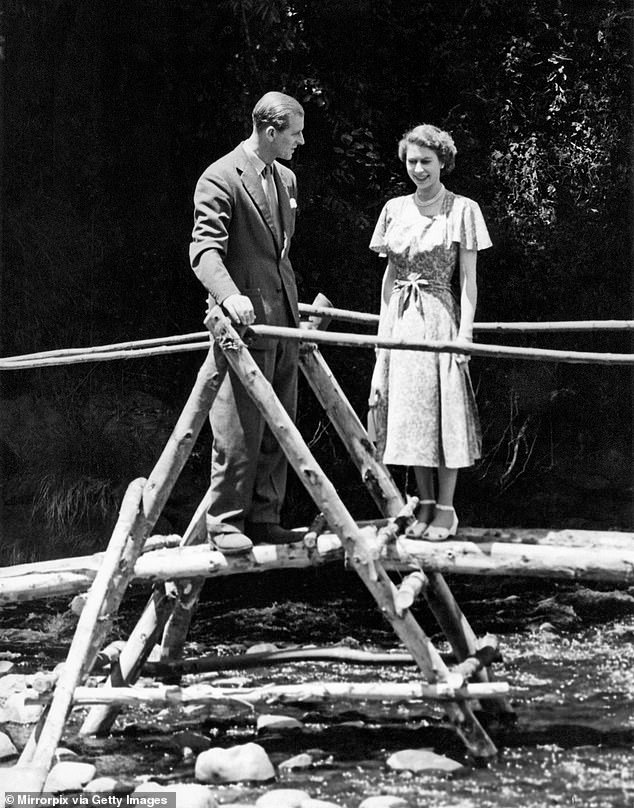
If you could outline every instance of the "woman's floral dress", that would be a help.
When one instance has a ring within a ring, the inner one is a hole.
[[[424,215],[410,195],[391,199],[383,208],[370,243],[371,249],[387,257],[395,272],[395,281],[390,300],[379,325],[379,335],[409,341],[426,340],[453,341],[458,335],[458,307],[449,285],[459,260],[459,247],[478,251],[492,245],[478,203],[446,190],[439,214],[431,217]],[[382,349],[376,353],[381,379],[379,403],[374,414],[377,448],[385,463],[396,465],[457,468],[471,466],[481,453],[480,426],[467,363],[456,361],[456,354]]]

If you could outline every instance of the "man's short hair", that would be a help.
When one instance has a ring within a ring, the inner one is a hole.
[[[259,131],[271,125],[277,130],[280,131],[288,127],[291,115],[303,115],[304,111],[300,103],[294,98],[283,93],[272,91],[261,97],[253,109],[252,118],[255,129]]]

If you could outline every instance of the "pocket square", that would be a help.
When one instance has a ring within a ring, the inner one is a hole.
[[[289,200],[290,208],[292,209],[296,209],[297,207],[297,202],[296,198],[292,197],[291,196]]]

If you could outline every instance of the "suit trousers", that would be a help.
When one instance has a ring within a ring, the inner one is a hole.
[[[245,520],[256,523],[279,523],[281,508],[285,494],[287,474],[287,462],[286,457],[259,410],[230,366],[211,409],[210,418],[213,435],[211,479],[212,501],[209,511],[210,515],[243,529]],[[295,419],[297,397],[298,343],[288,340],[267,339],[263,346],[249,349],[253,358],[291,418]]]

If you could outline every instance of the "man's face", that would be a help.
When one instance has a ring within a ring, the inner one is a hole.
[[[274,159],[290,160],[297,146],[304,144],[303,130],[304,122],[304,116],[300,114],[291,114],[289,117],[289,125],[282,130],[276,130],[271,126],[271,143]]]

